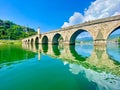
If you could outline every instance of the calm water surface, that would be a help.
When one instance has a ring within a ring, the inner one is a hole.
[[[0,46],[0,90],[120,90],[120,46],[118,45],[108,45],[106,49],[106,47],[95,47],[92,45],[81,45],[69,46],[65,46],[59,45],[61,46],[51,45],[41,45],[37,46],[31,45],[16,46],[12,45],[3,45],[5,46]]]

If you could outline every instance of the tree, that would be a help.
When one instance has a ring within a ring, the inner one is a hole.
[[[12,39],[16,40],[17,39],[21,39],[32,35],[36,34],[36,31],[33,29],[28,27],[22,26],[15,24],[14,23],[7,20],[6,21],[0,20],[0,39]]]

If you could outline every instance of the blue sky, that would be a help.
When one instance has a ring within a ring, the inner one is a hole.
[[[17,24],[30,27],[36,29],[40,26],[42,34],[43,33],[49,31],[76,24],[81,23],[85,21],[108,17],[118,15],[120,15],[120,0],[0,0],[0,19],[5,20],[9,20]]]
[[[47,31],[56,29],[61,28],[61,27],[65,21],[68,21],[69,17],[75,12],[77,12],[84,13],[84,9],[90,5],[94,0],[0,0],[0,19],[13,21],[14,22],[18,24],[28,26],[36,29],[39,25],[41,29],[41,32],[45,32]]]

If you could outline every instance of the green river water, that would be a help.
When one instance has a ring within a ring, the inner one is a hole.
[[[70,46],[44,45],[24,45],[20,46],[10,45],[1,45],[0,48],[0,90],[120,90],[120,46],[118,45],[109,45],[106,47],[94,47],[94,46],[90,44],[91,45],[80,45]]]

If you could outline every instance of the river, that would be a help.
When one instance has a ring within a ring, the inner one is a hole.
[[[24,45],[20,46],[10,45],[1,45],[0,48],[0,90],[120,90],[120,45],[115,44],[111,45],[107,45],[107,47],[96,46],[96,47],[91,44],[87,45],[77,45],[73,46],[65,45],[58,45],[60,46],[54,45]]]

